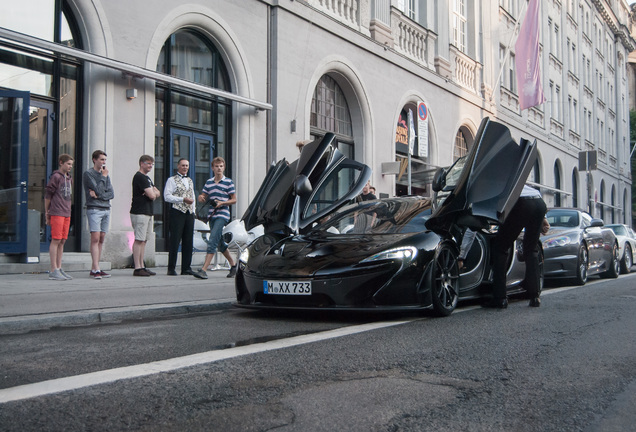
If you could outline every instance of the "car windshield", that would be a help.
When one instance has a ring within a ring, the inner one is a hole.
[[[609,225],[609,229],[610,227],[614,232],[616,235],[629,236],[625,227],[621,225]]]
[[[560,209],[558,210],[551,210],[547,212],[546,217],[551,227],[575,227],[579,226],[579,213],[575,210],[564,210]]]
[[[456,186],[461,174],[466,162],[466,157],[462,157],[455,162],[450,168],[447,173],[445,179],[445,185],[443,190],[447,191],[448,190],[453,190]]]
[[[431,204],[430,200],[419,198],[410,198],[408,199],[390,199],[364,202],[347,206],[323,219],[320,224],[313,228],[312,233],[319,234],[329,233],[331,235],[388,234],[422,232],[427,230],[424,224],[431,214]]]

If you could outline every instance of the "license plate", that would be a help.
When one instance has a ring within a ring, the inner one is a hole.
[[[269,281],[265,280],[263,283],[263,289],[265,294],[290,295],[311,295],[312,291],[312,281]]]

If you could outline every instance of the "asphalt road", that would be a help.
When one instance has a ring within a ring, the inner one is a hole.
[[[232,308],[186,317],[35,332],[23,335],[0,336],[0,431],[385,431],[631,431],[636,421],[636,273],[613,280],[592,279],[585,287],[546,290],[541,308],[529,308],[526,301],[513,301],[507,310],[487,310],[473,305],[463,306],[447,319],[417,315],[269,314]]]

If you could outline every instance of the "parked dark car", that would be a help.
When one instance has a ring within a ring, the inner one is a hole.
[[[536,144],[525,140],[517,145],[506,126],[484,119],[470,153],[458,163],[436,175],[435,188],[441,195],[434,207],[430,200],[422,197],[398,197],[351,204],[369,178],[370,168],[345,157],[336,149],[334,135],[330,134],[305,146],[298,160],[291,163],[282,160],[270,169],[260,189],[243,217],[246,229],[262,224],[265,233],[246,248],[240,258],[236,278],[237,305],[250,308],[341,309],[391,310],[431,309],[440,317],[451,314],[460,299],[482,297],[490,291],[484,286],[491,282],[490,246],[497,224],[502,223],[519,195],[529,171],[536,160]],[[457,261],[462,232],[468,227],[478,232],[464,270],[461,274]],[[510,261],[509,290],[520,292],[524,269],[516,252]]]
[[[546,279],[557,278],[573,279],[576,284],[582,285],[586,283],[589,276],[596,275],[612,278],[618,277],[620,270],[618,241],[612,229],[605,227],[601,219],[592,218],[587,212],[578,209],[568,208],[553,208],[548,210],[546,217],[551,226],[549,232],[541,237],[544,253],[544,275]]]

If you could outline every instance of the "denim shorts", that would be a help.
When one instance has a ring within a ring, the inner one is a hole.
[[[222,253],[226,251],[229,246],[225,242],[222,237],[222,233],[223,229],[227,223],[226,219],[220,218],[212,218],[209,223],[211,231],[209,235],[207,251],[208,254],[214,254],[217,250]]]
[[[88,208],[86,211],[89,227],[89,232],[108,232],[109,223],[110,219],[110,209],[92,208]]]

